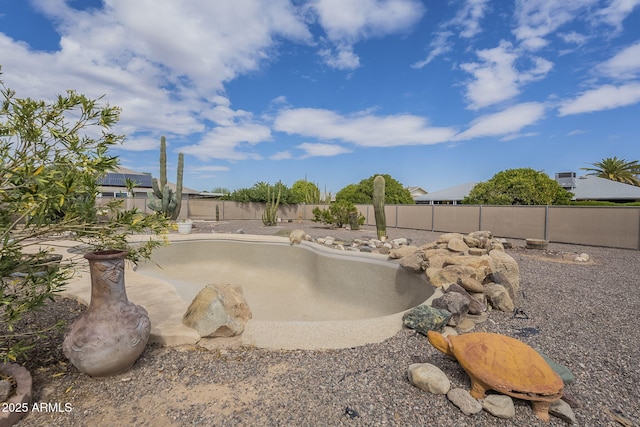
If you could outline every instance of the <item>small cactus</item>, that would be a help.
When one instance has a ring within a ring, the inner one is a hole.
[[[272,193],[270,184],[267,188],[267,201],[265,206],[265,210],[262,216],[262,221],[265,226],[273,226],[277,225],[277,217],[281,194],[282,187],[279,182],[277,185],[278,188],[277,195],[276,195],[275,191]]]
[[[177,219],[181,209],[181,202],[182,198],[184,158],[183,153],[179,153],[178,160],[177,179],[175,192],[170,188],[167,181],[166,139],[163,135],[161,138],[160,157],[160,178],[159,183],[156,177],[152,179],[153,192],[148,193],[148,201],[147,205],[150,209],[163,214],[168,218],[172,220]]]
[[[385,178],[379,175],[374,178],[373,185],[373,203],[376,225],[378,239],[382,240],[386,240],[386,219],[384,207],[385,205]]]

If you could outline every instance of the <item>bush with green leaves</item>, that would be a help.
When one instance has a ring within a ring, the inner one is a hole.
[[[273,185],[267,182],[260,181],[250,188],[244,188],[233,191],[232,193],[224,197],[223,200],[227,200],[247,203],[248,202],[269,203],[274,190],[280,192],[280,204],[293,204],[297,203],[294,198],[290,189],[280,181]]]
[[[572,194],[563,188],[554,180],[544,173],[530,168],[519,168],[506,170],[495,174],[490,180],[477,184],[463,200],[462,204],[514,205],[566,205],[570,203]]]
[[[384,177],[385,181],[385,204],[416,204],[408,189],[404,187],[401,183],[388,174],[375,174],[368,178],[362,180],[357,184],[350,184],[339,191],[336,195],[336,201],[343,200],[349,201],[355,204],[371,204],[373,199],[373,182],[376,176],[380,175]]]
[[[318,185],[305,179],[306,180],[299,180],[294,183],[291,189],[293,199],[293,203],[316,204],[321,204],[321,193]]]
[[[365,217],[359,213],[354,204],[348,201],[341,200],[333,203],[326,209],[320,209],[319,207],[315,207],[312,211],[314,218],[311,220],[315,222],[320,222],[340,228],[347,224],[354,222],[354,224],[363,225],[365,221]],[[355,222],[353,220],[355,215]]]
[[[76,241],[88,251],[108,248],[128,250],[132,262],[149,257],[153,249],[164,242],[167,229],[167,221],[159,215],[147,215],[135,210],[124,210],[121,198],[97,208],[98,179],[117,166],[118,159],[108,153],[110,147],[123,141],[124,137],[113,133],[112,129],[119,119],[120,109],[100,103],[100,99],[90,99],[71,90],[51,101],[20,98],[0,81],[0,284],[0,319],[4,326],[0,342],[0,361],[16,361],[34,343],[37,336],[48,331],[17,331],[14,327],[25,313],[37,310],[61,291],[76,270],[78,257],[66,258],[59,262],[51,257],[52,247],[60,239]],[[146,233],[150,237],[138,245],[129,244],[128,236],[134,233]]]

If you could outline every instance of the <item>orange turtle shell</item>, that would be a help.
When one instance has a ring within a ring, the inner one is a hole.
[[[439,350],[456,358],[458,362],[471,378],[471,395],[479,400],[484,397],[487,390],[493,390],[520,399],[532,401],[533,410],[538,417],[548,421],[548,406],[562,397],[563,389],[563,380],[535,350],[519,340],[500,334],[480,332],[446,337],[434,331],[428,331],[428,338],[432,345]]]

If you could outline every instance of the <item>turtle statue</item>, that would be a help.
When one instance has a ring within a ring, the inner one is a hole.
[[[471,395],[478,400],[484,398],[486,391],[491,390],[516,398],[531,401],[533,412],[540,420],[549,421],[549,406],[563,396],[563,381],[559,376],[536,351],[519,340],[500,334],[480,332],[466,334],[458,336],[446,336],[434,331],[428,331],[428,340],[438,350],[455,358],[469,376],[471,381]]]

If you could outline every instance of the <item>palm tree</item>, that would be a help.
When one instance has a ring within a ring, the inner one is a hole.
[[[593,168],[581,168],[582,170],[589,171],[588,175],[593,175],[615,181],[633,185],[640,186],[640,165],[637,160],[628,162],[624,159],[619,159],[616,157],[611,158],[604,158],[601,162],[592,163]]]

